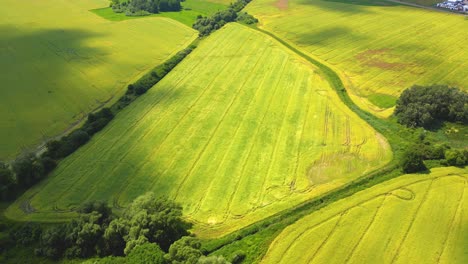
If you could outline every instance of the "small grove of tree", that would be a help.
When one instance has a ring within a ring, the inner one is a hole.
[[[157,249],[153,246],[147,246],[138,249],[138,247],[149,243],[156,246],[167,250],[173,242],[188,234],[189,224],[182,219],[182,208],[177,204],[165,198],[156,198],[151,192],[139,197],[126,209],[121,217],[114,216],[111,210],[105,203],[97,202],[86,204],[80,211],[80,217],[68,223],[51,227],[42,231],[38,239],[39,247],[35,250],[35,254],[55,259],[59,259],[63,257],[76,258],[87,258],[93,256],[107,256],[112,255],[116,256],[131,255],[134,250],[139,249],[133,255],[133,259],[143,259],[145,254],[149,258],[159,258],[159,251],[148,254],[140,253],[144,251],[149,251],[150,248]],[[138,257],[134,255],[142,255]]]
[[[164,250],[168,250],[170,245],[181,237],[189,234],[187,230],[190,228],[190,224],[182,220],[182,208],[178,204],[164,198],[156,198],[151,192],[138,198],[126,209],[121,217],[112,221],[104,235],[107,241],[112,241],[115,253],[123,253],[128,254],[134,247],[148,242],[157,244]]]
[[[450,87],[443,85],[434,85],[430,86],[414,86],[404,91],[398,99],[394,115],[398,118],[398,122],[409,127],[421,127],[430,128],[436,122],[450,121],[457,122],[468,123],[468,93],[456,88]]]
[[[199,31],[199,36],[206,36],[225,25],[227,23],[237,21],[247,24],[254,24],[259,21],[254,17],[245,12],[239,12],[252,0],[238,0],[230,5],[230,7],[226,10],[216,12],[212,16],[208,17],[198,16],[196,21],[193,25],[193,28]]]
[[[126,1],[116,0],[111,0],[110,6],[112,7],[113,11],[117,13],[121,13],[125,12],[127,16],[144,15],[155,14],[161,12],[176,11],[180,11],[181,7],[180,0],[130,0]]]
[[[468,150],[463,150],[453,149],[446,144],[434,145],[430,141],[426,140],[424,135],[421,133],[419,140],[408,147],[402,156],[400,161],[403,172],[408,173],[412,173],[419,172],[427,170],[424,160],[440,160],[442,164],[453,166],[463,166],[468,165]]]

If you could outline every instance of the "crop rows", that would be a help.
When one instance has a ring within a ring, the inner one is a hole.
[[[414,84],[430,84],[437,83],[453,85],[467,90],[468,76],[466,72],[468,58],[464,48],[468,43],[468,35],[463,33],[468,29],[468,24],[462,16],[422,10],[416,8],[379,2],[374,5],[315,0],[309,1],[305,4],[295,0],[288,1],[288,8],[279,10],[273,4],[273,0],[259,0],[249,5],[247,11],[262,20],[261,27],[274,33],[305,51],[323,60],[341,72],[344,78],[349,82],[347,86],[356,102],[361,107],[381,116],[388,116],[391,112],[380,108],[367,100],[368,96],[379,94],[397,96],[405,89]]]
[[[196,224],[198,231],[207,235],[226,233],[288,207],[342,185],[369,171],[385,164],[391,157],[387,143],[372,129],[341,103],[338,97],[312,66],[263,34],[236,24],[225,27],[205,41],[167,76],[131,107],[123,111],[107,128],[97,135],[85,146],[63,162],[48,180],[26,193],[17,203],[27,200],[36,213],[26,215],[15,206],[9,208],[9,216],[18,219],[35,219],[41,221],[54,221],[72,216],[73,212],[61,212],[75,208],[87,200],[106,200],[117,208],[123,208],[136,197],[147,191],[169,196],[183,205],[185,215]]]
[[[464,239],[466,232],[463,225],[467,222],[466,209],[468,201],[464,193],[468,185],[468,175],[466,169],[440,168],[427,175],[405,175],[356,194],[348,199],[337,202],[300,220],[287,228],[274,240],[262,263],[321,263],[325,262],[342,263],[464,263]]]
[[[0,77],[3,87],[0,98],[0,159],[11,158],[21,151],[25,151],[61,133],[84,117],[92,110],[102,106],[108,101],[117,99],[125,90],[128,82],[132,82],[140,75],[169,58],[172,54],[182,49],[196,37],[195,31],[173,20],[162,18],[137,19],[119,22],[110,22],[88,11],[99,6],[108,5],[108,1],[70,1],[62,0],[40,1],[14,1],[8,0],[2,2],[3,7],[0,11],[0,31],[1,35],[0,62]]]

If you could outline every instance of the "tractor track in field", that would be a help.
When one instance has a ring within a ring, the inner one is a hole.
[[[195,168],[200,160],[206,152],[206,150],[211,143],[215,135],[218,131],[225,119],[225,118],[230,111],[234,104],[237,100],[240,94],[246,83],[248,78],[246,78],[246,79],[242,85],[236,90],[234,98],[231,101],[228,105],[223,113],[221,118],[218,122],[214,130],[211,134],[208,140],[201,150],[198,154],[197,157],[191,167],[187,173],[182,179],[182,181],[177,188],[176,193],[175,191],[174,199],[176,199],[179,194],[180,190],[185,183],[187,179],[191,176]],[[255,63],[253,67],[254,68],[258,67],[260,60],[260,56],[257,61]],[[243,45],[240,45],[239,50],[244,46],[247,42],[244,42]]]
[[[175,130],[182,122],[181,121],[187,116],[190,111],[203,96],[207,91],[213,88],[211,84],[215,82],[216,77],[214,77],[212,82],[206,86],[207,87],[203,91],[191,105],[188,109],[183,115],[177,123],[164,138],[160,143],[157,148],[152,151],[151,155],[147,155],[147,156],[143,161],[139,163],[137,172],[143,168],[145,164],[149,163],[151,159],[155,157],[155,153],[159,150],[167,139]],[[116,198],[118,202],[121,196],[124,192],[125,188],[127,188],[134,179],[129,177],[127,181],[123,186]],[[202,60],[193,66],[189,72],[193,72],[201,63],[210,58],[211,57],[207,56]],[[180,82],[184,81],[187,76],[190,76],[190,74],[185,74],[174,87],[179,87]],[[155,178],[150,185],[151,186],[150,190],[156,183],[160,177],[155,177]],[[157,124],[165,118],[161,117],[158,120]],[[175,159],[168,167],[171,167]],[[227,60],[227,63],[231,60]],[[155,128],[159,126],[153,126]],[[219,71],[218,75],[221,73]]]
[[[412,182],[402,185],[370,197],[343,209],[336,213],[331,215],[323,220],[312,224],[311,226],[307,226],[301,234],[300,232],[292,239],[288,238],[291,242],[283,253],[280,262],[286,255],[288,251],[292,250],[294,244],[303,236],[312,232],[317,228],[338,217],[342,218],[344,214],[358,208],[360,208],[365,204],[370,203],[381,197],[383,199],[373,213],[373,216],[364,232],[360,233],[360,238],[353,247],[345,262],[348,263],[351,259],[355,251],[372,225],[373,225],[378,214],[381,208],[384,207],[385,200],[390,197],[394,197],[403,201],[404,202],[414,200],[416,195],[410,188],[411,186],[427,182],[430,182],[423,192],[421,200],[417,208],[413,209],[413,217],[411,217],[411,222],[405,233],[404,237],[400,242],[398,249],[393,257],[392,263],[395,261],[400,251],[401,247],[409,233],[412,225],[419,212],[420,209],[425,202],[428,194],[431,191],[433,182],[437,180],[454,177],[461,177],[463,180],[463,192],[457,206],[457,210],[452,219],[450,231],[451,233],[452,231],[453,222],[459,217],[461,205],[463,204],[464,190],[467,183],[467,177],[456,174],[452,175],[437,176],[427,179],[416,180]],[[411,193],[411,197],[403,197],[394,193],[399,190],[409,191]],[[439,256],[440,259],[445,249],[449,235],[449,233],[445,239],[444,247]],[[270,249],[276,244],[281,242],[277,239],[275,239],[270,245]],[[332,229],[326,239],[327,240],[334,233]],[[312,263],[314,257],[309,259],[308,263]],[[326,241],[322,241],[320,248],[323,245]],[[317,254],[318,248],[313,255],[314,256]]]
[[[448,241],[451,234],[453,233],[454,223],[460,215],[462,210],[461,206],[462,207],[464,200],[465,191],[467,183],[466,179],[464,179],[463,190],[461,197],[458,202],[457,208],[455,213],[450,223],[449,231],[448,231],[446,236],[443,242],[443,246],[441,251],[439,255],[437,257],[437,263],[440,263],[440,260],[444,253],[447,247]]]
[[[245,169],[246,164],[252,152],[254,144],[248,144],[250,147],[248,153],[241,166],[241,171],[239,179],[236,181],[234,190],[230,196],[226,208],[223,219],[227,219],[231,211],[230,207],[234,197],[238,190],[238,188],[243,177],[242,176]],[[254,100],[258,95],[260,89],[257,89],[252,98],[252,99],[248,105],[247,109],[244,113],[241,121],[237,127],[234,134],[233,139],[237,137],[238,132],[242,125],[243,121],[247,116],[250,111],[253,104]],[[231,140],[231,143],[225,153],[214,174],[214,176],[223,165],[227,155],[233,146],[234,140]],[[207,198],[205,194],[200,200],[196,208],[192,214],[193,215],[197,213],[201,207],[202,203]],[[262,86],[265,80],[267,75],[264,75],[261,82],[259,86]],[[208,189],[211,189],[213,181],[211,181]],[[257,133],[255,132],[253,137],[250,137],[250,139],[254,139]]]
[[[426,201],[428,195],[431,189],[432,185],[435,180],[436,179],[431,179],[430,183],[427,189],[423,195],[422,200],[416,209],[411,219],[410,225],[409,226],[406,230],[402,239],[398,247],[397,248],[396,253],[393,257],[390,263],[394,263],[398,258],[400,254],[401,250],[402,247],[405,242],[417,216],[422,206]]]

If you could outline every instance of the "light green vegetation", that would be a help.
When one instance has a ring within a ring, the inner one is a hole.
[[[154,17],[165,17],[173,19],[178,21],[190,27],[192,26],[196,19],[198,15],[208,16],[218,11],[226,9],[226,5],[221,3],[217,3],[212,1],[200,0],[187,0],[181,3],[183,9],[179,12],[162,12],[157,14],[153,14],[148,16],[126,16],[125,13],[116,13],[109,7],[95,9],[89,10],[92,12],[106,19],[113,21],[119,21],[131,19]]]
[[[0,12],[0,77],[2,88],[0,94],[0,158],[10,158],[19,152],[42,142],[51,137],[61,133],[94,109],[113,99],[117,99],[126,89],[126,84],[164,61],[176,52],[182,49],[196,37],[195,31],[175,21],[164,18],[151,18],[139,20],[130,20],[117,23],[108,21],[87,10],[106,5],[108,1],[73,1],[61,0],[39,1],[30,0],[24,1],[4,0]]]
[[[273,33],[309,54],[322,60],[339,73],[353,100],[362,108],[382,117],[388,117],[393,110],[378,107],[368,100],[369,95],[382,94],[397,96],[405,89],[414,84],[424,85],[437,83],[457,86],[463,89],[468,89],[468,75],[465,71],[468,67],[468,53],[465,48],[468,44],[465,32],[468,32],[468,22],[463,16],[394,4],[390,2],[369,0],[363,1],[317,0],[256,0],[247,6],[246,11],[258,18],[261,22],[260,27]]]
[[[373,104],[381,108],[389,108],[395,106],[398,99],[397,97],[385,94],[372,94],[368,96],[368,100]]]
[[[176,68],[130,107],[124,110],[86,145],[62,162],[49,178],[24,194],[7,212],[8,217],[19,220],[58,221],[76,215],[69,210],[88,200],[106,200],[117,208],[127,205],[136,197],[150,190],[174,199],[183,205],[185,215],[196,224],[195,231],[205,237],[224,234],[341,186],[358,177],[389,162],[392,155],[386,140],[346,107],[335,92],[310,63],[290,51],[268,36],[238,24],[229,24],[208,38]],[[34,213],[24,214],[21,209]]]
[[[466,248],[468,240],[468,230],[466,226],[468,219],[468,197],[463,193],[467,190],[468,169],[450,167],[433,169],[430,174],[414,175],[405,175],[362,191],[346,199],[341,200],[303,218],[285,229],[273,242],[261,263],[466,263],[468,259]]]

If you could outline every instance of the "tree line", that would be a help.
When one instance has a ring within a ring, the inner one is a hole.
[[[68,223],[58,224],[48,227],[33,223],[23,224],[11,229],[9,233],[9,243],[15,245],[35,247],[34,254],[56,260],[64,258],[80,258],[101,257],[93,262],[96,263],[209,263],[231,263],[221,256],[206,257],[202,251],[200,240],[192,236],[189,231],[191,224],[182,219],[182,206],[164,197],[157,197],[152,193],[147,193],[135,199],[118,217],[105,202],[91,202],[84,204],[78,211],[80,216]],[[237,254],[230,258],[237,264],[244,258]],[[4,242],[3,247],[12,246]]]
[[[197,47],[192,45],[187,48],[179,52],[164,63],[156,67],[150,72],[132,84],[128,85],[126,93],[114,104],[108,108],[104,108],[94,113],[90,113],[87,117],[86,122],[79,128],[75,130],[68,135],[60,139],[47,142],[45,148],[47,149],[39,155],[32,153],[28,153],[21,155],[10,164],[0,162],[0,200],[10,200],[16,198],[18,194],[45,178],[57,165],[60,160],[70,155],[90,140],[93,135],[100,131],[113,119],[116,114],[156,84],[190,53]]]
[[[230,4],[229,8],[226,10],[219,11],[215,13],[209,17],[198,16],[196,21],[193,25],[193,28],[199,31],[199,36],[206,36],[225,25],[227,23],[236,21],[247,24],[253,24],[258,23],[258,19],[247,13],[240,11],[252,0],[238,0],[235,2]]]
[[[160,12],[177,11],[181,11],[181,0],[126,0],[111,0],[110,6],[114,12],[119,13],[124,13],[128,16],[141,16],[153,14],[156,14]]]

